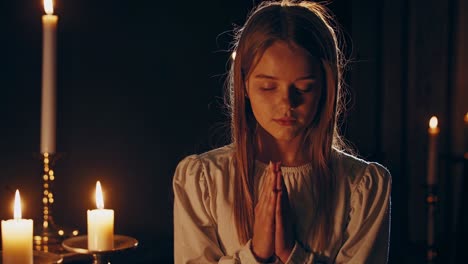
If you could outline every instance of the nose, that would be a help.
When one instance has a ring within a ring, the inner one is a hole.
[[[286,89],[285,90],[282,95],[282,100],[283,104],[288,108],[286,109],[295,108],[301,104],[302,100],[300,93],[298,93],[296,88],[293,86],[291,86]]]

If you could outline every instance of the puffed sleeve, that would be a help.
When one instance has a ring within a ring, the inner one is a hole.
[[[216,229],[216,222],[211,209],[215,200],[212,196],[216,193],[207,180],[207,173],[206,168],[198,156],[193,155],[186,158],[180,162],[176,169],[173,180],[174,202],[174,261],[176,264],[195,263],[218,263],[222,264],[247,263],[258,263],[255,258],[250,248],[251,240],[242,247],[232,256],[226,256],[221,249]]]
[[[336,258],[335,263],[387,263],[388,259],[390,223],[391,203],[390,197],[391,191],[391,175],[385,168],[378,164],[374,163],[370,163],[365,170],[364,174],[355,187],[351,195],[351,208],[349,216],[349,221],[344,236],[344,242]]]

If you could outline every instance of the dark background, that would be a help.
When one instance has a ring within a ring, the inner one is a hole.
[[[198,153],[223,144],[230,137],[226,134],[227,118],[222,106],[223,89],[233,25],[241,25],[251,7],[260,1],[194,1],[64,0],[55,3],[55,12],[59,17],[57,52],[57,145],[58,157],[56,169],[54,216],[59,225],[78,228],[82,233],[86,232],[86,210],[94,208],[93,193],[96,180],[100,180],[106,195],[105,206],[115,210],[115,233],[136,237],[140,242],[139,248],[128,256],[135,263],[172,262],[172,213],[171,180],[176,165],[186,155]],[[342,131],[361,157],[379,162],[388,167],[393,176],[391,263],[423,263],[425,256],[426,213],[425,208],[425,183],[427,152],[427,122],[432,115],[439,116],[441,131],[440,138],[439,185],[440,202],[437,213],[437,242],[442,263],[454,263],[466,241],[449,238],[465,235],[467,222],[460,213],[461,192],[465,183],[461,155],[466,149],[468,141],[462,115],[467,111],[467,87],[468,53],[464,49],[468,44],[468,3],[463,0],[435,1],[407,0],[336,0],[329,5],[342,27],[347,44],[345,51],[351,60],[347,77],[349,104]],[[42,33],[41,17],[44,12],[41,1],[1,0],[0,5],[0,115],[0,219],[12,218],[10,206],[15,188],[20,188],[24,205],[23,216],[39,221],[41,214],[41,162],[39,158]]]

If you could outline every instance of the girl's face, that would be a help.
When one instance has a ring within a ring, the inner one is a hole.
[[[276,41],[270,47],[266,49],[262,56],[251,72],[246,82],[246,91],[255,117],[260,126],[275,139],[281,141],[290,141],[303,134],[314,118],[317,111],[317,107],[321,93],[321,90],[324,84],[322,69],[320,60],[312,56],[303,48],[296,45],[290,45],[281,41]]]

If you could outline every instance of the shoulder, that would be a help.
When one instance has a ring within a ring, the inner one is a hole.
[[[344,178],[350,185],[352,189],[360,187],[368,189],[374,186],[379,188],[391,187],[391,175],[388,169],[382,165],[376,162],[367,161],[350,154],[338,150],[334,150],[333,157],[333,167],[334,171]]]
[[[217,167],[224,167],[229,164],[233,161],[234,147],[232,144],[225,146],[208,151],[201,154],[197,155],[201,162],[205,164],[208,168]]]
[[[194,177],[198,180],[211,180],[212,175],[217,174],[216,171],[223,171],[229,168],[233,161],[233,157],[234,147],[231,145],[227,145],[222,147],[211,150],[200,154],[196,154],[190,155],[181,160],[178,164],[174,176],[174,181],[178,181],[185,180],[189,177]]]

